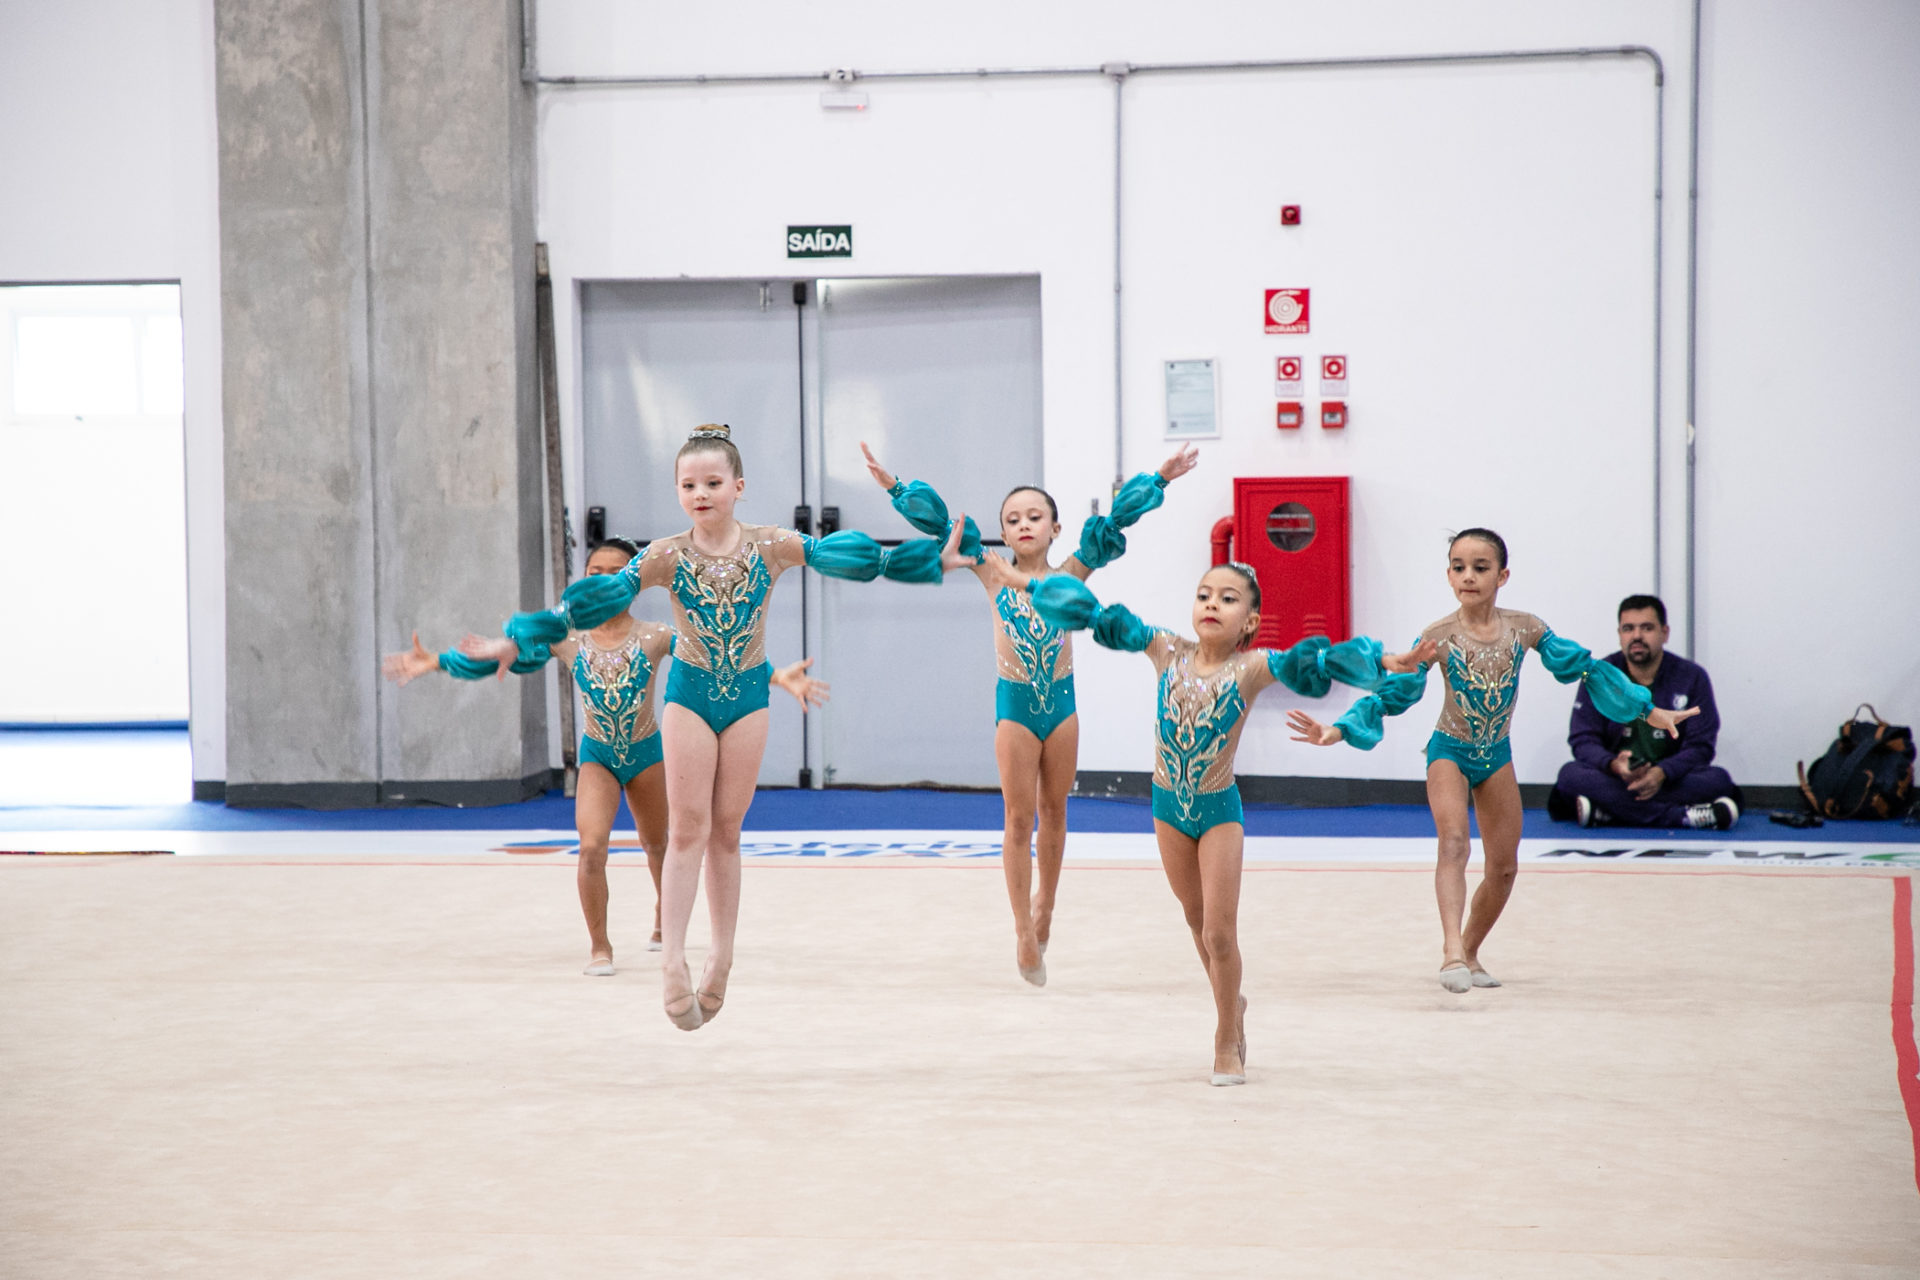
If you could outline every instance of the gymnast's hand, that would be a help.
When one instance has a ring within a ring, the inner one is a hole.
[[[811,707],[823,706],[829,700],[830,686],[825,682],[809,677],[805,673],[815,660],[807,658],[776,670],[770,677],[771,683],[785,690],[799,701],[803,711]]]
[[[880,465],[868,445],[863,441],[860,446],[865,457],[869,472],[883,489],[891,490],[897,481],[896,477]]]
[[[1293,740],[1321,746],[1331,746],[1342,741],[1345,735],[1339,727],[1324,724],[1298,709],[1287,712],[1288,725],[1292,732]]]
[[[1652,727],[1677,736],[1677,726],[1679,722],[1699,714],[1702,708],[1696,706],[1683,711],[1673,711],[1662,709],[1656,709],[1649,711],[1645,718]]]
[[[470,633],[456,645],[460,652],[471,658],[482,661],[491,660],[499,664],[497,678],[503,680],[508,672],[509,665],[518,658],[518,646],[511,640],[503,636],[486,637]]]
[[[1437,640],[1427,638],[1405,653],[1384,655],[1381,660],[1382,669],[1393,674],[1403,674],[1416,673],[1423,667],[1437,661],[1441,647]]]
[[[964,512],[955,512],[950,522],[950,532],[942,549],[941,564],[942,572],[958,568],[973,568],[976,563],[974,557],[959,553],[958,546],[966,526],[966,517]]]
[[[1003,587],[1016,591],[1025,591],[1031,586],[1031,576],[1018,571],[1007,559],[989,552],[980,566],[984,576],[994,587]]]
[[[1158,467],[1158,473],[1164,482],[1170,482],[1191,471],[1197,466],[1199,455],[1197,447],[1187,443]]]
[[[438,669],[438,658],[424,649],[416,632],[413,632],[411,650],[387,655],[383,658],[382,668],[385,678],[401,686],[422,675],[428,674]]]

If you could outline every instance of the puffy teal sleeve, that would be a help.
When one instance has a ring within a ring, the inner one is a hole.
[[[1060,630],[1090,630],[1094,640],[1104,647],[1131,652],[1145,651],[1157,631],[1121,605],[1102,606],[1083,582],[1069,574],[1055,573],[1040,579],[1031,589],[1035,611],[1048,625]]]
[[[1608,663],[1594,659],[1586,648],[1558,636],[1549,629],[1543,632],[1535,646],[1543,665],[1561,683],[1584,682],[1594,707],[1606,719],[1622,724],[1629,724],[1644,717],[1652,708],[1651,692],[1633,681],[1626,673]]]
[[[936,583],[942,580],[941,554],[943,543],[930,538],[909,541],[896,548],[884,548],[869,535],[856,531],[842,531],[819,538],[803,536],[806,565],[826,575],[856,581],[869,581],[882,576],[892,580],[917,583]]]
[[[553,609],[512,615],[503,626],[503,634],[517,645],[518,654],[514,667],[535,670],[551,659],[551,645],[565,640],[571,630],[565,604]]]
[[[498,669],[498,662],[491,660],[476,660],[455,649],[450,649],[437,655],[439,668],[453,678],[467,680],[479,680],[495,674]]]
[[[630,608],[640,589],[639,559],[635,559],[618,573],[586,576],[568,585],[563,593],[561,604],[551,611],[564,627],[589,631]]]
[[[897,481],[888,492],[896,511],[920,532],[936,538],[943,544],[949,533],[951,523],[947,505],[942,498],[932,487],[921,481]],[[967,516],[957,551],[979,563],[984,557],[981,535],[974,520]]]
[[[1370,750],[1382,740],[1385,716],[1402,714],[1420,701],[1424,695],[1427,668],[1424,664],[1417,673],[1381,674],[1371,694],[1357,701],[1334,722],[1342,730],[1345,741],[1362,750]]]
[[[498,671],[498,663],[493,660],[479,660],[472,658],[456,649],[450,649],[438,655],[439,668],[456,679],[473,680],[483,679],[493,675]],[[509,667],[510,673],[522,675],[540,670],[545,664],[545,659],[516,659]]]
[[[1090,570],[1103,567],[1121,556],[1126,551],[1126,539],[1123,530],[1163,503],[1166,481],[1156,472],[1139,473],[1127,481],[1114,498],[1109,516],[1090,516],[1082,527],[1080,545],[1074,556]]]
[[[1356,637],[1336,644],[1321,636],[1309,636],[1288,650],[1266,650],[1268,669],[1274,679],[1302,697],[1326,697],[1334,680],[1370,691],[1377,688],[1389,676],[1380,664],[1385,648],[1372,637]]]
[[[1332,677],[1327,668],[1326,658],[1332,644],[1325,636],[1310,636],[1288,649],[1269,649],[1265,651],[1268,670],[1273,679],[1301,697],[1323,698],[1331,689]]]

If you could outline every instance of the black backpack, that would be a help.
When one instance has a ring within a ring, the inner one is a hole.
[[[1884,819],[1901,817],[1914,805],[1913,782],[1916,752],[1911,728],[1885,723],[1870,704],[1862,704],[1853,719],[1841,725],[1837,739],[1811,767],[1799,765],[1800,789],[1811,810],[1825,817],[1842,819],[1865,818]],[[1870,721],[1858,718],[1862,708],[1873,716]]]

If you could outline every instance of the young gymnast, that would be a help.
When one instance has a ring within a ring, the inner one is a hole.
[[[817,538],[774,526],[742,524],[733,513],[746,488],[742,461],[726,426],[696,428],[676,458],[675,483],[680,504],[693,523],[687,532],[652,542],[643,555],[615,574],[585,577],[570,585],[555,610],[515,616],[506,626],[522,657],[572,627],[591,627],[628,608],[638,591],[654,586],[670,589],[677,641],[661,716],[669,810],[668,842],[662,880],[663,1000],[666,1016],[684,1030],[695,1030],[721,1012],[732,963],[740,884],[740,829],[754,791],[767,736],[769,667],[765,652],[766,606],[774,583],[785,570],[806,566],[842,579],[938,583],[946,570],[973,562],[957,548],[968,523],[959,516],[944,541],[918,539],[889,550],[864,533],[845,531]],[[697,989],[689,979],[685,957],[686,932],[704,864],[712,937],[707,963]]]
[[[1034,610],[1050,625],[1061,630],[1090,629],[1096,642],[1109,648],[1146,653],[1159,675],[1152,813],[1163,868],[1181,906],[1212,989],[1216,1012],[1211,1083],[1218,1086],[1245,1084],[1245,1010],[1237,922],[1244,835],[1241,800],[1232,769],[1247,710],[1261,691],[1278,681],[1302,696],[1324,697],[1334,679],[1370,690],[1389,672],[1414,671],[1422,654],[1383,656],[1380,643],[1364,636],[1334,644],[1323,637],[1309,637],[1286,651],[1248,647],[1259,626],[1260,590],[1252,568],[1236,563],[1212,567],[1199,581],[1191,617],[1198,640],[1148,625],[1121,605],[1101,606],[1086,586],[1069,574],[1033,578],[996,557],[986,562],[1002,586],[1031,593]]]
[[[1557,635],[1534,615],[1496,607],[1498,591],[1509,579],[1507,544],[1492,530],[1471,527],[1450,542],[1447,576],[1461,608],[1422,631],[1418,651],[1432,651],[1416,672],[1389,678],[1329,726],[1298,710],[1288,715],[1295,740],[1328,746],[1343,740],[1369,751],[1382,737],[1383,716],[1403,713],[1424,696],[1427,665],[1445,654],[1446,699],[1427,749],[1427,795],[1438,833],[1436,893],[1443,931],[1442,987],[1453,993],[1502,985],[1481,964],[1479,952],[1513,891],[1522,826],[1522,802],[1511,761],[1509,732],[1524,654],[1534,648],[1548,672],[1562,683],[1584,682],[1595,707],[1609,719],[1625,724],[1643,719],[1670,734],[1699,708],[1678,712],[1652,709],[1650,694],[1619,669],[1593,658],[1588,650]],[[1462,920],[1470,845],[1469,800],[1480,826],[1485,868],[1463,931]]]
[[[469,636],[459,648],[435,656],[424,649],[415,633],[412,650],[387,656],[382,665],[388,678],[401,685],[438,669],[460,679],[481,679],[499,672],[504,661],[519,675],[542,669],[549,654],[571,665],[585,711],[575,812],[579,844],[577,887],[591,942],[587,976],[611,976],[615,973],[607,923],[609,892],[606,869],[610,837],[624,793],[644,850],[657,895],[649,950],[661,950],[659,895],[668,822],[661,742],[654,710],[654,674],[672,649],[672,628],[639,621],[623,611],[589,632],[571,634],[521,663],[513,641]],[[639,554],[638,544],[615,536],[590,551],[585,569],[588,576],[617,573]],[[807,706],[826,701],[828,686],[805,676],[807,661],[778,670],[771,679]]]
[[[998,672],[995,750],[1004,806],[1003,868],[1016,931],[1016,966],[1022,978],[1035,985],[1046,984],[1044,961],[1064,855],[1067,797],[1076,776],[1079,730],[1074,693],[1071,637],[1040,620],[1025,594],[999,584],[990,565],[971,566],[995,604],[995,646]],[[1020,486],[1008,494],[1000,511],[1001,534],[1019,572],[1037,577],[1063,572],[1082,580],[1125,552],[1125,529],[1162,504],[1166,485],[1195,468],[1199,451],[1184,445],[1155,471],[1136,475],[1116,493],[1109,516],[1091,516],[1083,526],[1078,551],[1057,568],[1050,563],[1050,549],[1062,531],[1054,498],[1037,486]],[[904,482],[887,471],[863,442],[869,473],[891,495],[895,508],[923,533],[944,535],[948,522],[945,500],[923,481]]]

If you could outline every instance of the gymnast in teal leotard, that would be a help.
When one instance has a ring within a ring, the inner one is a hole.
[[[1065,630],[1088,629],[1104,647],[1147,654],[1158,674],[1153,809],[1159,853],[1208,975],[1216,1011],[1212,1084],[1244,1084],[1246,1049],[1237,917],[1244,830],[1233,761],[1250,706],[1261,691],[1278,681],[1300,696],[1323,697],[1336,680],[1370,690],[1390,671],[1410,670],[1414,662],[1404,655],[1386,657],[1376,641],[1362,637],[1331,644],[1325,637],[1310,637],[1286,651],[1248,647],[1259,626],[1260,587],[1251,568],[1236,564],[1219,565],[1206,572],[1196,589],[1193,618],[1197,641],[1147,624],[1121,605],[1103,607],[1079,580],[1058,574],[1036,580],[991,560],[1003,585],[1031,591],[1035,610],[1052,626]]]
[[[551,656],[570,662],[585,714],[575,801],[579,849],[576,886],[590,937],[590,957],[584,973],[607,977],[615,972],[607,918],[609,893],[606,866],[612,832],[624,794],[657,891],[650,950],[660,949],[659,891],[667,828],[667,802],[661,760],[661,740],[655,723],[652,675],[671,650],[672,629],[639,621],[624,612],[590,632],[570,634],[521,658],[511,641],[469,636],[464,645],[435,656],[426,651],[415,636],[413,651],[386,659],[388,675],[401,683],[437,669],[459,679],[478,680],[496,674],[504,660],[515,675],[540,671]],[[594,576],[619,572],[637,555],[637,545],[615,537],[590,552],[586,571]]]
[[[687,532],[653,541],[642,555],[616,574],[584,578],[568,586],[560,606],[541,613],[516,615],[505,628],[521,656],[571,627],[589,627],[626,610],[642,588],[669,589],[677,640],[661,720],[668,769],[669,833],[662,888],[664,1010],[676,1026],[692,1031],[720,1013],[731,968],[739,898],[741,823],[752,800],[766,742],[770,667],[766,653],[767,604],[774,584],[785,570],[805,567],[844,579],[938,583],[947,569],[971,562],[957,551],[966,523],[958,518],[943,540],[919,539],[889,550],[864,533],[849,531],[816,538],[776,526],[741,524],[734,512],[746,489],[743,461],[725,426],[697,428],[677,455],[674,478],[678,500],[693,524]],[[704,864],[712,929],[706,968],[697,987],[687,978],[685,935]]]
[[[608,886],[605,869],[611,834],[624,794],[645,852],[657,894],[650,950],[661,950],[659,894],[669,827],[661,736],[655,714],[654,675],[673,650],[676,635],[670,626],[637,620],[624,610],[589,631],[571,633],[523,649],[511,639],[468,636],[458,647],[435,656],[426,652],[415,636],[414,651],[387,658],[388,675],[402,683],[436,668],[458,679],[479,680],[498,673],[503,662],[514,675],[540,671],[552,657],[569,664],[580,695],[584,724],[578,755],[576,822],[579,838],[578,888],[592,948],[586,974],[611,977],[615,969],[607,927]],[[638,544],[616,536],[590,551],[585,571],[590,578],[620,573],[638,554]],[[825,699],[826,687],[806,677],[801,663],[777,671],[772,680],[807,705]]]
[[[1381,740],[1383,717],[1402,713],[1422,699],[1428,665],[1444,662],[1446,697],[1427,749],[1427,792],[1439,837],[1436,891],[1443,927],[1442,986],[1454,993],[1501,985],[1481,964],[1478,952],[1509,899],[1516,876],[1522,813],[1509,736],[1524,655],[1534,649],[1549,673],[1562,683],[1583,683],[1595,706],[1610,719],[1627,724],[1644,718],[1655,727],[1676,734],[1678,722],[1698,713],[1654,710],[1648,691],[1574,642],[1559,637],[1535,615],[1497,608],[1498,590],[1509,578],[1506,543],[1490,529],[1461,531],[1450,543],[1447,576],[1461,608],[1423,630],[1412,652],[1421,660],[1417,671],[1388,678],[1328,726],[1299,711],[1290,716],[1295,739],[1325,746],[1343,740],[1368,751]],[[1484,857],[1484,876],[1463,929],[1466,871],[1470,852],[1469,803],[1478,817]]]
[[[1003,869],[1016,932],[1016,970],[1036,986],[1046,982],[1045,960],[1064,855],[1067,801],[1077,769],[1078,734],[1071,635],[1047,624],[1034,610],[1028,595],[995,583],[986,565],[973,566],[994,604],[997,669],[995,752],[1004,800]],[[1054,499],[1036,486],[1013,489],[1000,506],[1000,535],[1020,572],[1035,576],[1061,572],[1080,580],[1124,554],[1127,528],[1161,504],[1167,483],[1192,469],[1199,455],[1190,445],[1173,454],[1157,471],[1136,475],[1117,491],[1107,516],[1094,515],[1083,524],[1078,550],[1057,569],[1050,564],[1050,548],[1062,532]],[[895,508],[923,533],[935,534],[947,528],[947,506],[939,494],[925,482],[897,480],[864,446],[871,475],[892,497]],[[977,533],[962,537],[962,552],[979,547]]]

